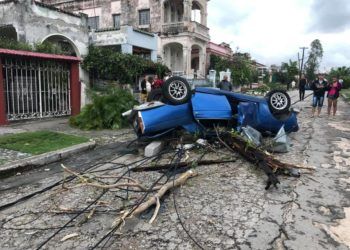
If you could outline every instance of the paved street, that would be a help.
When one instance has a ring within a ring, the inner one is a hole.
[[[59,181],[64,177],[59,163],[54,163],[39,169],[8,178],[0,181],[0,249],[36,249],[44,242],[43,249],[89,249],[93,248],[118,249],[200,249],[185,232],[179,222],[179,216],[185,227],[200,246],[206,249],[350,249],[350,119],[349,105],[340,100],[338,116],[334,119],[327,118],[324,109],[322,118],[311,118],[310,98],[306,101],[295,105],[302,110],[299,116],[300,131],[290,135],[293,145],[292,149],[289,153],[276,156],[284,161],[314,167],[316,170],[303,170],[300,178],[281,176],[279,189],[264,190],[266,175],[237,155],[231,155],[235,162],[215,165],[197,167],[198,176],[191,179],[175,192],[175,197],[171,194],[162,198],[159,214],[152,225],[148,223],[153,214],[153,209],[145,213],[139,218],[127,220],[121,230],[114,233],[100,244],[96,245],[111,229],[113,221],[131,204],[140,200],[141,194],[137,192],[129,192],[126,200],[126,192],[114,189],[106,192],[102,189],[84,186],[84,181],[76,179],[67,182],[64,189]],[[93,151],[75,156],[62,162],[67,166],[79,172],[88,170],[90,174],[106,173],[110,176],[120,176],[125,170],[125,166],[134,167],[143,163],[152,165],[152,159],[142,158],[134,144],[128,148],[125,142],[116,142],[98,147]],[[130,177],[148,187],[163,175],[157,172],[131,173]],[[219,157],[215,152],[205,154],[204,159],[215,159]],[[170,153],[159,161],[169,163]],[[27,196],[41,190],[48,189],[32,197]],[[70,224],[54,235],[59,230],[71,219]],[[63,238],[74,233],[77,235],[69,239]],[[193,153],[188,156],[194,160],[197,154]],[[294,92],[290,94],[295,99],[298,93]],[[73,218],[83,211],[84,215]],[[165,175],[160,182],[167,180]]]

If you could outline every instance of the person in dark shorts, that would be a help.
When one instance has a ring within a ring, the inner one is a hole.
[[[338,77],[333,77],[332,81],[333,82],[328,85],[328,91],[327,95],[328,101],[328,116],[330,116],[331,110],[333,106],[333,117],[335,116],[337,109],[337,100],[339,96],[339,93],[342,87],[337,78]]]
[[[325,93],[327,89],[327,85],[328,85],[325,79],[323,74],[319,74],[318,77],[318,79],[313,82],[312,85],[313,94],[312,113],[312,117],[314,117],[316,110],[316,106],[317,108],[317,114],[319,118],[320,116],[321,110],[323,106],[324,99]]]
[[[303,74],[300,79],[299,84],[299,95],[300,101],[304,100],[305,94],[305,89],[307,82],[307,81],[304,74]]]

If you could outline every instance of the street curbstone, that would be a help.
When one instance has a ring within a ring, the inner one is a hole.
[[[0,167],[0,176],[21,171],[25,171],[25,170],[37,167],[43,166],[43,165],[58,161],[66,158],[77,153],[92,149],[96,146],[96,141],[88,141],[90,142],[83,143],[66,148],[46,153],[39,155],[33,156],[26,158],[7,163],[1,166]]]

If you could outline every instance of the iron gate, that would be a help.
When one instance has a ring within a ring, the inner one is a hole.
[[[29,119],[49,117],[65,116],[71,114],[70,83],[70,64],[65,62],[33,59],[13,58],[5,58],[3,65],[3,70],[5,90],[6,106],[6,114],[9,121]]]

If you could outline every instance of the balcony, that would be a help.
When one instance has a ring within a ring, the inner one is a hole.
[[[167,23],[162,25],[162,33],[166,35],[176,35],[181,33],[188,32],[194,33],[202,36],[205,38],[209,38],[209,28],[197,22],[192,21],[190,22],[185,22]]]
[[[164,34],[175,35],[187,31],[187,26],[186,28],[184,22],[177,22],[175,23],[169,23],[165,24],[162,26],[162,30]]]
[[[190,31],[203,36],[207,38],[209,38],[209,28],[197,22],[193,21],[191,21],[190,24]]]

